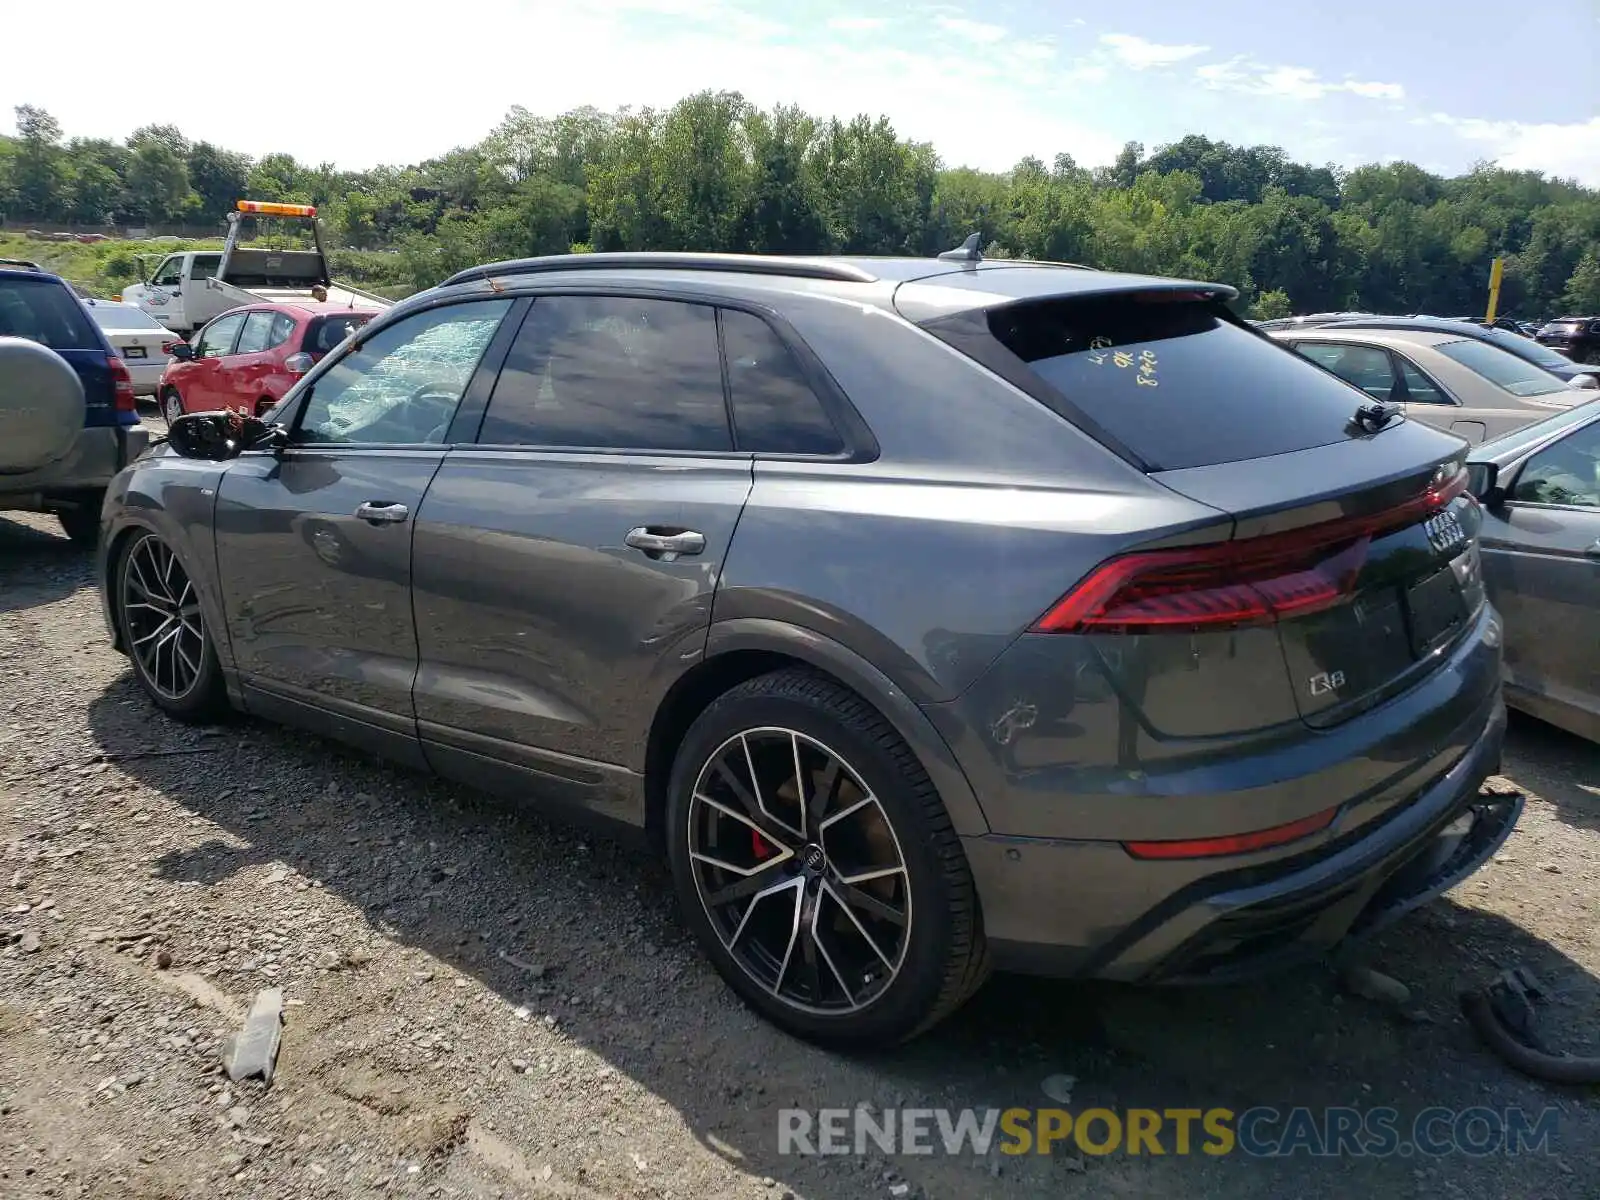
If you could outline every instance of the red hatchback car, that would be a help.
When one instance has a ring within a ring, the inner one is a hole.
[[[258,414],[278,403],[292,385],[329,351],[377,315],[377,310],[312,303],[275,303],[243,306],[219,316],[198,332],[192,343],[174,343],[168,348],[173,357],[161,379],[159,396],[162,412],[169,422],[182,414],[239,407]]]

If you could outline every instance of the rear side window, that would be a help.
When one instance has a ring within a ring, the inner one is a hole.
[[[1344,343],[1305,342],[1295,346],[1298,353],[1330,371],[1380,401],[1390,401],[1394,388],[1395,381],[1392,361],[1387,351],[1381,348]]]
[[[1347,425],[1363,401],[1362,395],[1266,337],[1233,324],[1208,301],[1162,293],[1045,301],[1001,308],[988,314],[988,333],[1066,401],[1069,420],[1079,413],[1155,470],[1179,469],[1276,455],[1341,441],[1351,436]],[[1034,393],[1053,408],[1061,403],[1047,391]]]
[[[71,291],[54,280],[0,277],[0,336],[18,337],[37,342],[54,350],[95,350],[103,348],[84,307]]]
[[[741,450],[772,454],[829,455],[842,452],[844,444],[790,349],[764,320],[748,313],[724,309],[722,314],[724,347],[738,444]]]
[[[580,447],[650,451],[727,451],[733,448],[723,391],[714,308],[676,301],[608,296],[549,296],[536,299],[512,345],[497,382],[478,439],[481,444]]]
[[[1483,342],[1463,340],[1436,344],[1437,351],[1516,396],[1533,396],[1564,392],[1569,388],[1565,381],[1526,361]]]

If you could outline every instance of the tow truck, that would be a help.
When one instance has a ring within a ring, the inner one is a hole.
[[[231,309],[253,303],[306,301],[363,308],[389,308],[392,301],[332,280],[318,227],[316,206],[239,199],[235,211],[228,214],[228,229],[222,251],[190,251],[165,256],[146,281],[124,288],[120,300],[135,305],[173,331],[186,338],[214,318]],[[241,222],[247,216],[309,221],[313,250],[280,250],[241,245]]]

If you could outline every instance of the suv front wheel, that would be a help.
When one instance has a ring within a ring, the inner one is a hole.
[[[816,672],[793,668],[750,680],[721,696],[694,722],[676,756],[668,801],[668,851],[684,917],[727,982],[747,1003],[785,1030],[820,1044],[860,1049],[893,1045],[929,1028],[964,1002],[986,978],[988,963],[975,892],[966,860],[939,796],[911,750],[884,718],[855,694]]]

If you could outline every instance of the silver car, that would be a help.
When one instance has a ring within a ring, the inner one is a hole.
[[[1530,362],[1476,339],[1447,333],[1417,330],[1320,328],[1314,330],[1277,332],[1270,335],[1380,401],[1402,406],[1409,418],[1455,434],[1475,444],[1503,435],[1586,400],[1589,395]]]
[[[1475,449],[1470,458],[1473,486],[1486,511],[1480,534],[1486,586],[1506,625],[1505,673],[1507,703],[1589,739],[1600,742],[1600,399]]]

